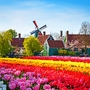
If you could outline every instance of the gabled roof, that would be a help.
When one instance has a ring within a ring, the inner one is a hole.
[[[68,34],[68,41],[71,42],[75,40],[80,40],[82,38],[83,39],[85,35],[77,34]],[[87,39],[90,39],[90,35],[87,35]]]
[[[19,47],[23,47],[24,38],[12,38],[11,45],[14,46]]]
[[[41,45],[44,45],[45,41],[49,38],[50,35],[40,35],[37,37]]]
[[[64,45],[62,41],[60,40],[48,40],[48,44],[50,48],[64,48]]]
[[[74,48],[72,47],[76,48],[74,47],[79,48],[85,47],[86,44],[88,48],[89,46],[90,48],[90,43],[87,42],[90,42],[90,35],[76,34],[67,34],[66,37],[67,35],[66,39],[67,37],[67,42],[66,47],[69,48]],[[86,43],[85,41],[86,39]]]
[[[77,34],[68,34],[67,38],[68,36],[68,41],[71,42],[72,42],[72,40],[80,39],[79,38],[83,35]]]

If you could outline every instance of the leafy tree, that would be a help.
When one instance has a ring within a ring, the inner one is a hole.
[[[5,32],[10,32],[12,36],[12,38],[15,38],[17,36],[17,32],[15,30],[11,29],[10,29]]]
[[[81,26],[80,30],[79,34],[80,32],[80,35],[79,44],[80,42],[83,47],[84,45],[84,50],[86,54],[86,49],[89,44],[90,46],[90,23],[88,22],[83,22]]]
[[[29,56],[29,55],[32,56],[36,53],[40,53],[38,52],[42,51],[43,48],[40,44],[38,39],[32,36],[27,37],[29,38],[25,38],[23,43],[25,50],[25,54]]]
[[[11,39],[12,41],[12,36],[10,32],[0,32],[0,56],[4,56],[11,52],[12,48],[10,44]]]

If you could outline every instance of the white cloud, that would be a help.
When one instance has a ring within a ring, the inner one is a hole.
[[[2,10],[0,10],[1,14],[0,12],[0,30],[6,30],[11,28],[16,30],[18,33],[22,33],[23,35],[28,34],[33,30],[35,29],[35,27],[32,21],[35,20],[36,20],[38,25],[39,25],[39,27],[43,26],[45,23],[47,26],[46,30],[45,28],[46,33],[55,32],[59,33],[61,29],[62,30],[65,32],[67,30],[71,31],[69,32],[72,33],[78,33],[81,26],[81,23],[86,20],[90,20],[89,16],[87,15],[89,14],[84,14],[84,11],[71,8],[65,7],[60,6],[60,9],[53,9],[55,5],[53,4],[49,5],[45,5],[47,4],[43,2],[36,2],[38,3],[32,2],[28,2],[26,3],[20,4],[20,6],[16,6],[20,8],[13,8],[7,7],[7,9],[8,10],[4,11],[6,7]],[[20,7],[23,6],[27,6],[26,8],[24,7]],[[52,7],[52,11],[51,9]],[[46,6],[43,6],[44,5]]]

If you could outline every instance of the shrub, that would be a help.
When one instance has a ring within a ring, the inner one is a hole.
[[[75,56],[75,52],[70,50],[63,49],[59,49],[58,51],[58,55],[70,55]]]

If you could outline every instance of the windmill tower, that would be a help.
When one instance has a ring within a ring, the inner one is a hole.
[[[38,26],[35,20],[33,22],[35,26],[35,29],[37,29],[30,32],[31,36],[33,34],[35,34],[35,38],[36,37],[40,34],[42,34],[41,31],[42,30],[46,28],[48,26],[45,25],[39,28],[38,27]]]

